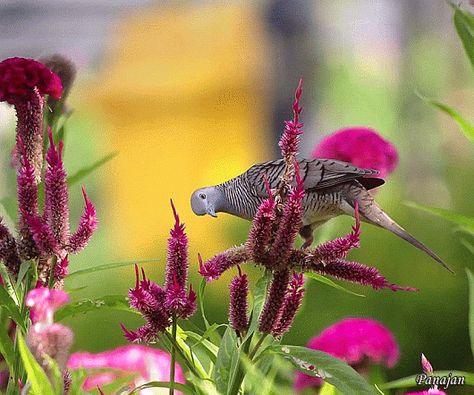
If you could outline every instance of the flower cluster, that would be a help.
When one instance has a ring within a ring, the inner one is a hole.
[[[95,354],[84,352],[77,352],[72,354],[68,361],[67,365],[68,369],[87,369],[88,375],[82,386],[82,390],[90,391],[95,389],[100,386],[104,386],[122,378],[129,377],[132,373],[133,379],[132,386],[136,387],[151,381],[169,381],[170,363],[170,356],[163,351],[140,345],[127,345]],[[185,380],[181,367],[175,363],[175,381],[184,384]]]
[[[398,345],[391,331],[379,322],[371,319],[359,318],[347,318],[330,326],[324,330],[317,336],[311,339],[307,346],[308,348],[325,352],[344,361],[353,367],[361,373],[366,364],[382,364],[390,368],[394,367],[399,360],[400,354]],[[296,391],[301,391],[310,387],[320,387],[322,384],[322,379],[297,372],[295,378],[294,387]]]
[[[68,295],[64,291],[40,287],[29,292],[24,303],[30,308],[30,316],[33,325],[28,331],[26,339],[27,344],[32,353],[46,372],[50,372],[48,357],[55,360],[61,372],[65,374],[66,365],[69,355],[69,351],[72,345],[74,337],[72,330],[65,326],[54,322],[53,319],[54,312],[61,306],[69,301]]]
[[[272,278],[260,319],[259,331],[280,336],[289,329],[303,297],[303,277],[299,272],[312,271],[359,284],[371,286],[375,289],[387,288],[393,290],[415,290],[411,288],[401,287],[387,281],[376,268],[345,260],[351,249],[359,247],[360,235],[360,224],[357,201],[355,207],[356,224],[348,235],[322,244],[314,248],[294,249],[294,241],[302,225],[304,190],[303,183],[300,177],[296,156],[303,125],[299,119],[301,108],[299,104],[301,88],[301,80],[296,91],[293,106],[293,120],[286,122],[284,131],[279,143],[286,167],[279,185],[275,191],[271,191],[265,178],[261,180],[267,185],[268,197],[261,203],[253,220],[247,242],[240,246],[231,248],[200,264],[200,274],[210,281],[219,278],[222,273],[232,267],[248,262],[253,262],[264,267],[272,272]],[[234,279],[231,287],[231,323],[235,329],[242,331],[241,324],[234,326],[235,322],[243,323],[245,319],[237,320],[235,311],[239,310],[232,306],[233,300],[238,300],[240,305],[244,305],[241,300],[244,294],[238,298],[232,298],[232,291],[240,281]]]
[[[378,177],[384,178],[394,171],[398,163],[398,154],[394,145],[380,136],[375,130],[365,127],[355,127],[351,128],[347,128],[337,131],[326,137],[316,146],[312,153],[313,158],[321,158],[341,160],[362,168],[367,168],[374,169],[379,171]]]
[[[139,311],[147,323],[132,332],[121,325],[127,339],[131,342],[150,342],[156,340],[158,334],[171,325],[172,319],[179,318],[185,319],[191,316],[196,308],[196,295],[191,286],[188,293],[186,293],[188,272],[188,242],[184,226],[181,222],[172,201],[171,202],[175,223],[171,230],[168,242],[168,252],[166,268],[166,278],[164,288],[147,278],[143,269],[141,269],[142,277],[141,281],[138,265],[135,266],[136,274],[136,286],[129,291],[129,302],[131,307]]]
[[[21,260],[37,260],[39,280],[43,285],[47,284],[52,276],[57,286],[67,273],[68,254],[78,252],[86,246],[97,225],[96,211],[83,189],[85,208],[76,232],[70,234],[67,176],[62,159],[63,143],[54,144],[52,129],[48,128],[49,148],[44,156],[43,131],[43,117],[44,95],[49,95],[50,99],[59,99],[63,91],[60,78],[42,64],[32,59],[12,58],[0,62],[0,100],[14,105],[17,116],[16,152],[19,217],[19,235],[16,241],[6,227],[0,221],[0,258],[14,277],[18,272]],[[43,155],[46,160],[46,168],[44,172],[44,213],[40,213],[38,196],[43,173]],[[50,268],[57,262],[52,274]]]
[[[448,394],[444,391],[439,389],[437,384],[435,383],[434,382],[428,390],[407,393],[404,395],[446,395]],[[421,355],[421,363],[423,372],[427,377],[432,376],[433,376],[433,369],[431,364],[423,353]]]

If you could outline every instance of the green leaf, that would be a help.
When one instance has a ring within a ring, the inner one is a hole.
[[[203,336],[191,331],[185,331],[184,333],[189,337],[192,339],[196,340],[196,343],[192,344],[191,349],[194,350],[194,349],[199,346],[203,346],[202,347],[208,356],[211,361],[215,364],[217,357],[217,355],[219,348],[214,344],[209,341],[204,339]],[[223,325],[225,324],[220,324]]]
[[[103,309],[107,309],[130,312],[137,314],[139,313],[135,310],[130,308],[127,298],[123,295],[108,295],[100,298],[92,299],[86,299],[76,302],[66,304],[56,311],[55,316],[56,321],[60,321],[67,317],[73,316],[77,314],[82,314]]]
[[[0,263],[0,275],[3,281],[3,286],[13,300],[17,307],[20,305],[18,296],[13,286],[8,273],[6,266],[2,263]]]
[[[20,266],[18,275],[17,280],[17,290],[18,288],[31,267],[31,261],[23,261]]]
[[[369,384],[351,367],[344,362],[324,352],[303,347],[295,346],[280,345],[272,346],[269,351],[282,356],[290,361],[299,370],[311,376],[319,376],[329,383],[333,385],[344,394],[351,395],[349,394],[359,395],[368,394],[372,395],[376,394],[376,389]]]
[[[306,278],[309,278],[330,286],[334,288],[352,295],[360,297],[365,297],[365,295],[356,293],[352,291],[347,289],[328,278],[317,273],[310,272],[306,272],[305,275]]]
[[[254,288],[253,297],[252,309],[250,317],[250,322],[248,331],[244,339],[244,341],[251,337],[257,329],[259,323],[259,319],[265,300],[267,291],[267,287],[271,278],[271,271],[265,271],[263,275],[259,279],[256,284]]]
[[[204,302],[204,295],[206,284],[206,279],[202,278],[199,286],[198,293],[198,298],[199,308],[207,331],[208,328],[209,330],[210,325],[205,315]]]
[[[48,379],[47,375],[38,363],[28,348],[21,334],[18,334],[18,343],[20,355],[28,377],[28,380],[31,384],[31,389],[34,394],[40,395],[54,395],[54,391],[51,384]]]
[[[455,10],[453,18],[454,24],[456,28],[458,34],[463,44],[466,53],[470,61],[473,68],[474,68],[474,16],[469,12],[460,10],[459,8],[453,4],[452,5]]]
[[[467,249],[474,255],[474,245],[465,239],[463,238],[461,239],[460,240],[461,244],[463,244],[466,248]]]
[[[16,199],[7,196],[0,199],[0,203],[6,213],[11,221],[11,222],[16,224],[18,221],[18,205]]]
[[[446,209],[438,208],[431,207],[422,205],[412,202],[404,202],[407,206],[421,210],[437,216],[444,219],[456,224],[460,227],[467,232],[474,234],[474,218],[462,215]]]
[[[341,394],[337,389],[336,387],[326,382],[325,382],[322,387],[319,393],[319,395],[339,395]]]
[[[411,376],[395,380],[391,382],[380,384],[378,384],[378,387],[383,390],[404,388],[408,388],[417,386],[416,381],[416,374]],[[461,376],[465,377],[465,385],[474,386],[474,373],[461,371],[436,371],[432,373],[435,376],[447,376],[451,373],[451,376]]]
[[[0,328],[0,352],[2,355],[11,371],[12,371],[14,364],[15,359],[15,355],[13,343],[11,339],[8,334],[8,330],[5,328]]]
[[[467,278],[468,276],[469,292],[469,315],[468,319],[469,325],[469,330],[471,349],[473,355],[474,357],[474,277],[472,273],[469,269],[466,268]]]
[[[169,388],[170,386],[170,382],[154,381],[152,381],[137,387],[127,395],[130,395],[137,394],[142,390],[150,388]],[[174,387],[177,391],[181,391],[183,394],[188,395],[194,395],[195,393],[192,389],[187,386],[183,384],[178,383],[174,383]]]
[[[456,110],[449,106],[440,102],[430,99],[424,96],[417,92],[416,93],[421,99],[442,111],[448,115],[457,123],[461,130],[464,134],[470,141],[474,143],[474,126],[462,117]]]
[[[22,328],[25,333],[27,328],[26,329],[25,321],[22,316],[20,312],[19,308],[15,302],[4,287],[0,287],[0,305],[4,306],[9,316]]]
[[[227,394],[228,385],[231,379],[231,366],[234,355],[237,351],[237,337],[234,330],[229,325],[224,334],[220,345],[214,370],[214,380],[218,391],[223,394]]]
[[[94,266],[84,269],[78,270],[69,274],[66,278],[66,280],[82,275],[108,270],[129,266],[137,264],[138,265],[157,262],[160,260],[158,259],[150,259],[152,260],[132,261],[117,262],[100,265]]]
[[[90,174],[108,162],[112,159],[119,153],[114,152],[106,155],[102,158],[92,164],[81,169],[67,179],[68,186],[71,186],[77,183]]]

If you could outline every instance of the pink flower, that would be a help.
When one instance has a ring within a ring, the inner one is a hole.
[[[427,390],[416,392],[405,393],[405,395],[447,395],[447,393],[439,389],[431,389]]]
[[[30,309],[30,317],[33,323],[52,324],[54,312],[61,306],[69,301],[69,296],[64,291],[52,289],[45,287],[40,287],[30,291],[27,295],[25,303]]]
[[[29,101],[36,88],[41,95],[49,95],[55,99],[60,99],[62,91],[62,86],[60,78],[41,63],[31,59],[15,57],[3,60],[0,64],[0,101],[5,101],[11,104],[15,104],[19,101]]]
[[[447,395],[445,391],[440,390],[436,384],[433,384],[430,389],[422,391],[406,393],[405,395]],[[433,369],[431,364],[424,354],[422,352],[421,357],[421,363],[423,371],[426,376],[430,376],[433,375]]]
[[[84,352],[73,353],[69,359],[67,365],[68,369],[78,369],[83,368],[92,371],[84,383],[82,388],[86,391],[94,389],[98,386],[110,384],[119,378],[130,374],[134,374],[134,378],[132,384],[135,387],[150,381],[169,381],[170,365],[171,358],[168,354],[160,350],[149,347],[138,345],[128,345],[95,354]],[[175,381],[184,384],[185,380],[181,367],[176,363]],[[93,373],[96,369],[101,371]]]
[[[229,321],[231,326],[234,330],[242,333],[246,331],[249,323],[248,310],[248,279],[246,274],[239,273],[239,275],[233,278],[229,287],[230,291],[229,312]]]
[[[318,158],[335,159],[350,163],[359,167],[380,170],[380,178],[384,178],[394,171],[398,163],[398,154],[395,146],[388,141],[382,138],[375,130],[364,127],[356,127],[352,128],[348,128],[337,131],[326,137],[316,146],[312,153],[313,157]]]
[[[380,323],[372,319],[352,318],[347,318],[323,330],[320,335],[310,340],[307,346],[309,348],[322,351],[340,359],[353,366],[356,366],[366,361],[375,364],[382,364],[390,368],[396,365],[399,359],[399,347],[392,333],[384,326]],[[300,391],[306,388],[321,385],[321,379],[313,377],[297,372],[295,382],[295,390]]]

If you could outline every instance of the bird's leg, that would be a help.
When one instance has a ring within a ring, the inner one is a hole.
[[[305,240],[305,241],[301,247],[301,249],[305,249],[309,247],[310,247],[314,240],[313,233],[313,229],[311,225],[307,225],[302,227],[299,231],[300,236]]]

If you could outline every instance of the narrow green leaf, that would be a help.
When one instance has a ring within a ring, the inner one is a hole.
[[[249,328],[244,340],[245,341],[252,336],[257,329],[259,323],[259,319],[265,300],[267,291],[267,287],[271,278],[271,271],[266,271],[259,279],[254,287],[253,298],[252,311],[251,311]]]
[[[215,363],[217,358],[217,354],[219,349],[216,345],[207,340],[203,339],[204,338],[200,335],[194,332],[189,331],[185,331],[185,334],[192,339],[196,340],[197,342],[193,344],[192,343],[191,349],[195,349],[196,347],[201,346],[204,350],[206,354],[212,362],[214,365]]]
[[[465,239],[463,238],[461,239],[460,240],[461,244],[463,244],[466,248],[467,249],[474,255],[474,245]]]
[[[408,388],[417,386],[416,381],[416,374],[411,376],[399,379],[387,383],[379,384],[378,383],[378,387],[383,390],[395,389],[404,388]],[[474,386],[474,373],[461,371],[437,371],[433,372],[433,376],[447,376],[451,374],[451,377],[456,376],[461,376],[465,377],[465,385]]]
[[[470,141],[474,143],[474,126],[460,115],[456,110],[449,106],[445,104],[426,97],[422,95],[418,92],[415,93],[423,100],[433,106],[442,111],[451,117],[458,125],[461,130],[464,134]]]
[[[469,292],[469,314],[468,321],[471,349],[473,355],[474,357],[474,277],[472,273],[469,269],[466,268],[467,278],[468,276]]]
[[[12,223],[16,224],[18,220],[18,205],[16,199],[7,196],[0,199],[0,203],[3,208],[5,212],[8,216]]]
[[[130,308],[127,298],[123,295],[108,295],[100,298],[92,299],[85,299],[77,302],[69,303],[63,306],[56,311],[55,316],[56,321],[60,321],[68,317],[80,314],[106,309],[130,312],[135,314],[139,313],[135,310]]]
[[[123,267],[130,266],[137,264],[140,265],[142,264],[158,262],[161,259],[150,259],[152,260],[132,261],[117,262],[100,265],[94,266],[84,269],[78,270],[69,274],[66,278],[66,280],[82,275],[94,273],[102,271],[114,269]]]
[[[4,287],[0,287],[0,305],[4,306],[9,316],[26,332],[26,328],[25,321],[22,316],[20,312],[19,308],[15,302]]]
[[[405,202],[405,206],[406,205],[413,208],[419,209],[449,221],[458,225],[467,232],[474,234],[474,218],[462,215],[446,209],[438,208],[431,207],[422,205],[412,202]]]
[[[234,330],[229,325],[224,334],[220,345],[214,370],[214,380],[218,391],[223,394],[227,394],[228,385],[231,379],[231,365],[234,355],[237,351],[237,337]]]
[[[206,279],[202,278],[199,286],[198,293],[198,298],[199,308],[207,331],[207,328],[208,330],[210,325],[205,315],[204,302],[204,295],[206,284]]]
[[[8,334],[8,330],[5,328],[0,328],[0,352],[4,358],[7,364],[10,369],[11,372],[13,367],[13,366],[15,359],[15,355],[13,343],[11,339]]]
[[[21,334],[18,334],[18,343],[20,355],[28,377],[28,381],[31,383],[31,387],[32,391],[36,394],[47,395],[54,395],[54,391],[48,379],[46,374],[29,350]]]
[[[142,390],[144,390],[150,388],[169,388],[170,386],[170,382],[156,381],[152,381],[137,387],[127,395],[130,395],[137,394]],[[186,395],[194,395],[195,393],[192,389],[187,386],[183,384],[178,383],[174,383],[174,388],[179,391]]]
[[[3,281],[3,286],[17,306],[19,306],[20,305],[18,296],[14,287],[10,279],[7,268],[4,264],[0,262],[0,275]]]
[[[222,327],[227,327],[227,325],[225,324],[220,324],[214,323],[207,329],[205,331],[202,335],[198,335],[199,337],[199,341],[192,346],[195,347],[199,345],[204,341],[211,337],[214,332],[218,329]],[[190,333],[194,333],[189,331],[185,331],[186,334]]]
[[[337,389],[336,387],[326,382],[327,383],[324,383],[319,393],[319,395],[339,395],[341,394]]]
[[[24,261],[26,262],[22,262],[20,266],[18,275],[17,280],[17,290],[25,276],[28,272],[31,266],[31,261]]]
[[[115,152],[106,155],[102,158],[92,164],[81,169],[67,179],[68,186],[71,186],[77,183],[90,174],[108,162],[112,159],[119,153]]]
[[[328,278],[317,273],[311,272],[307,272],[306,274],[305,272],[305,277],[322,283],[330,286],[334,288],[352,295],[360,297],[365,297],[365,295],[356,293],[352,291],[347,289]]]
[[[320,351],[298,346],[277,345],[270,348],[269,350],[274,353],[282,356],[290,361],[299,370],[311,376],[320,376],[327,382],[333,385],[344,394],[349,395],[361,395],[365,394],[372,395],[376,394],[376,389],[369,384],[351,367],[339,359]]]
[[[453,5],[455,10],[453,18],[454,24],[456,28],[458,34],[463,44],[466,53],[471,63],[471,65],[474,69],[474,16],[469,12],[460,10],[457,6]]]

